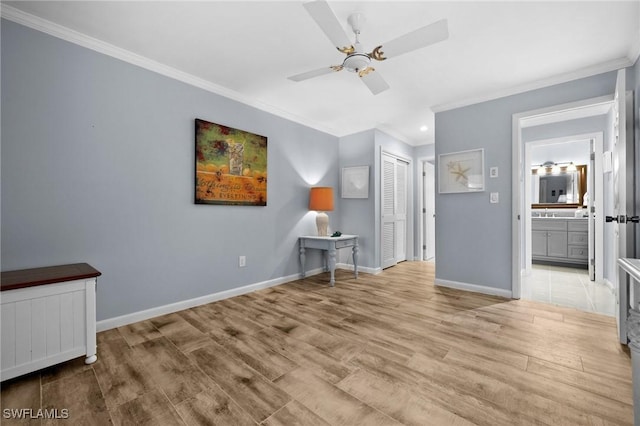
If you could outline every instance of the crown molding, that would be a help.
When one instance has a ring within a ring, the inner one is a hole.
[[[146,57],[105,42],[64,26],[55,23],[25,12],[12,6],[2,3],[0,7],[0,16],[5,19],[77,45],[131,64],[229,99],[311,128],[338,137],[341,135],[338,130],[317,122],[302,117],[269,104],[247,96],[235,91],[161,63]]]
[[[624,68],[631,66],[634,64],[628,57],[623,57],[586,68],[523,84],[488,93],[454,102],[437,105],[431,108],[436,113],[442,112],[467,106],[497,99],[526,92],[592,76],[618,70]]]
[[[383,124],[380,124],[373,129],[384,133],[400,142],[404,143],[411,146],[417,146],[417,142],[412,140],[394,129],[390,127]]]

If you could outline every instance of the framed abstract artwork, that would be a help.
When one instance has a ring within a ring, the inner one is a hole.
[[[267,138],[256,134],[199,119],[195,119],[195,204],[267,206]]]
[[[438,183],[439,193],[458,193],[479,192],[484,191],[484,149],[476,149],[474,150],[463,151],[444,154],[440,154],[438,158]]]
[[[369,166],[356,166],[354,167],[346,167],[342,168],[342,183],[341,198],[368,198],[369,186]]]

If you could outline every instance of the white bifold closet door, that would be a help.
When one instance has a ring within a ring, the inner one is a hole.
[[[405,260],[407,256],[406,246],[407,242],[406,234],[407,224],[407,215],[408,163],[392,156],[383,153],[382,158],[382,242],[382,267],[387,268]]]

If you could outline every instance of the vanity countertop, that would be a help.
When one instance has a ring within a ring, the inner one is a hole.
[[[585,220],[589,218],[585,217],[574,217],[568,216],[563,217],[559,216],[555,217],[548,216],[550,217],[538,216],[532,216],[532,219],[555,219],[574,220]]]

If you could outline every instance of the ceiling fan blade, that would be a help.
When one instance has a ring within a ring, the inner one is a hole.
[[[346,33],[328,4],[325,0],[318,0],[303,4],[304,7],[325,34],[338,50],[346,50],[351,47],[352,43]]]
[[[288,77],[288,79],[297,82],[309,79],[323,75],[342,70],[344,68],[341,66],[331,66],[329,67],[325,67],[303,73]]]
[[[359,73],[361,79],[373,94],[376,95],[386,90],[390,87],[387,83],[378,72],[375,72],[375,68],[369,67]]]
[[[398,56],[408,52],[428,46],[444,40],[448,38],[448,27],[446,19],[442,19],[426,26],[399,37],[376,48],[370,55],[373,59],[382,60],[389,58]]]

